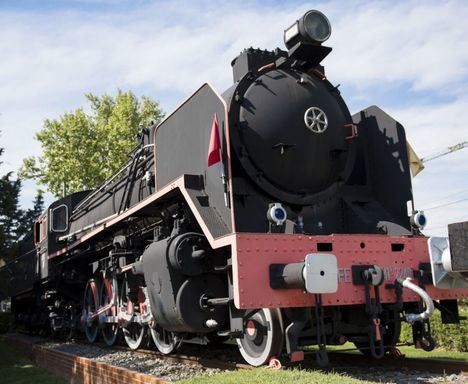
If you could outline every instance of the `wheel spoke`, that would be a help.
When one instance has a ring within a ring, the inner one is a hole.
[[[95,312],[99,307],[99,298],[98,294],[93,291],[97,289],[96,287],[99,286],[99,281],[96,279],[90,279],[87,283],[85,290],[84,297],[83,308],[87,308],[87,316]],[[91,343],[95,342],[97,338],[98,332],[98,325],[96,319],[94,319],[90,326],[87,322],[84,325],[85,332],[87,340]],[[98,302],[95,302],[97,298]]]
[[[126,344],[133,350],[140,348],[144,344],[147,327],[133,320],[126,328],[123,328],[123,333]],[[120,302],[122,307],[126,308],[128,314],[132,315],[137,314],[134,310],[139,310],[139,306],[133,303],[128,296],[128,285],[126,279],[123,280],[121,291],[121,298]]]
[[[118,304],[118,287],[116,279],[112,278],[113,279],[104,279],[101,285],[101,300],[102,306],[108,305],[114,299],[114,305],[107,311],[105,313],[106,316],[116,316],[116,309],[119,305]],[[102,332],[103,338],[106,345],[111,346],[116,343],[119,329],[117,323],[107,323],[107,322],[103,325]]]

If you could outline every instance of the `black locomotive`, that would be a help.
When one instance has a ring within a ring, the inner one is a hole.
[[[46,328],[54,332],[83,330],[91,343],[101,334],[105,342],[112,346],[121,330],[130,348],[140,347],[149,331],[159,351],[170,353],[185,340],[197,338],[219,341],[234,336],[244,357],[250,364],[259,365],[286,351],[293,361],[302,360],[302,346],[319,344],[320,361],[325,361],[325,344],[352,341],[364,352],[379,358],[398,341],[401,320],[413,323],[415,341],[432,350],[434,343],[427,325],[434,305],[444,309],[445,321],[458,321],[457,298],[468,296],[466,277],[466,253],[463,246],[451,251],[452,269],[444,271],[455,282],[448,291],[434,276],[438,271],[437,257],[442,257],[420,232],[426,221],[423,214],[414,210],[405,128],[375,105],[351,116],[338,88],[328,81],[321,62],[332,50],[322,44],[332,32],[328,19],[318,11],[310,11],[284,32],[287,51],[247,49],[232,61],[234,84],[221,95],[206,83],[161,122],[141,132],[141,142],[122,169],[98,189],[72,194],[53,203],[36,222],[33,233],[22,242],[20,256],[0,270],[0,298],[11,296],[16,322],[36,330]],[[423,292],[415,290],[409,278],[416,278]],[[450,246],[446,242],[439,246],[441,252]],[[459,240],[464,226],[457,226]]]

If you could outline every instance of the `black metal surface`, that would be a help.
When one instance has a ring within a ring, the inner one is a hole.
[[[201,216],[204,222],[207,226],[210,232],[214,238],[220,237],[230,233],[230,226],[223,219],[215,208],[209,204],[209,196],[203,190],[193,189],[187,188],[188,195],[195,206],[197,211]]]
[[[9,297],[13,297],[22,293],[32,290],[34,286],[34,284],[40,280],[40,266],[37,253],[33,243],[32,233],[29,233],[20,244],[19,251],[21,255],[0,268],[0,301],[1,301]]]
[[[220,277],[209,273],[211,269],[212,255],[200,258],[200,253],[194,253],[208,246],[202,235],[191,233],[186,233],[152,243],[144,252],[142,258],[145,281],[153,315],[159,325],[168,331],[205,333],[215,331],[224,325],[227,315],[227,306],[214,306],[202,307],[202,297],[211,298],[227,297],[227,282]],[[206,326],[206,321],[212,319],[218,323],[217,327],[210,328]]]
[[[222,181],[222,173],[227,176],[225,117],[225,111],[223,103],[209,86],[205,85],[174,113],[165,120],[155,132],[156,158],[156,178],[157,188],[161,188],[184,174],[203,176],[205,184],[203,188],[206,194],[206,205],[210,207],[216,211],[226,227],[231,231],[231,213],[225,202],[224,187]],[[215,112],[217,115],[223,155],[223,164],[216,164],[210,167],[206,166],[212,125]]]
[[[191,276],[196,276],[206,272],[205,259],[208,255],[209,251],[209,245],[206,239],[203,235],[191,233],[186,233],[173,240],[168,251],[168,260],[171,267],[184,275]]]
[[[459,324],[460,320],[458,302],[455,298],[454,300],[441,300],[438,302],[434,302],[437,309],[439,309],[441,313],[442,324]]]
[[[287,57],[287,52],[277,49],[275,51],[271,51],[249,48],[240,53],[231,63],[233,71],[233,79],[234,83],[238,82],[241,79],[249,72],[254,73],[266,65],[274,64],[276,60],[281,57]]]
[[[330,93],[325,83],[316,77],[284,70],[272,70],[255,79],[239,86],[238,91],[242,97],[241,102],[232,100],[230,114],[234,149],[242,165],[252,180],[268,193],[293,203],[299,195],[310,195],[322,191],[343,177],[346,163],[349,143],[345,138],[346,134],[344,125],[350,122],[351,118],[347,109],[337,102],[335,94]],[[318,107],[328,116],[328,128],[322,133],[315,133],[306,127],[304,119],[305,112],[311,107]],[[301,77],[305,80],[302,84],[297,83]],[[282,151],[279,144],[284,144]],[[239,103],[238,109],[233,107]]]
[[[281,264],[271,264],[269,268],[269,277],[270,287],[273,289],[283,289],[298,288],[303,289],[305,284],[304,282],[303,273],[304,264],[302,261],[301,263]]]
[[[291,48],[288,53],[291,58],[296,59],[307,61],[310,66],[314,67],[320,64],[323,59],[332,51],[332,48],[310,43],[300,42]]]
[[[366,274],[367,271],[374,269],[374,265],[360,264],[362,265],[354,265],[351,267],[352,273],[352,281],[354,285],[365,285],[373,282],[371,281],[373,280],[369,280]]]
[[[244,77],[223,94],[229,108],[232,153],[233,193],[236,230],[240,232],[270,232],[269,225],[264,216],[270,203],[281,202],[288,213],[288,222],[282,232],[291,233],[325,234],[338,233],[376,233],[394,235],[407,235],[412,233],[406,209],[407,202],[412,200],[411,182],[406,149],[406,140],[403,127],[379,108],[370,107],[351,118],[344,103],[335,87],[313,68],[305,72],[308,67],[280,57],[270,66],[260,71],[244,71]],[[314,134],[307,129],[304,123],[304,113],[309,106],[319,106],[329,117],[329,126],[323,134]],[[352,137],[349,125],[353,120],[357,125],[357,136]],[[250,50],[248,56],[259,56],[260,63],[265,53]]]
[[[185,330],[190,330],[196,332],[206,333],[222,329],[226,322],[228,306],[209,306],[202,308],[200,304],[201,298],[205,296],[210,298],[221,297],[227,293],[227,288],[226,283],[221,277],[210,274],[204,274],[203,276],[191,277],[184,282],[178,291],[176,303],[178,314],[184,321],[186,325]],[[207,320],[215,320],[218,325],[212,328],[208,328],[206,324]]]
[[[392,222],[402,227],[399,228],[387,227],[400,235],[403,229],[410,230],[407,208],[407,201],[412,201],[412,189],[407,148],[406,138],[403,126],[382,110],[374,105],[353,116],[354,123],[358,126],[358,135],[363,139],[361,149],[366,165],[366,172],[361,177],[366,177],[366,184],[371,187],[374,204],[367,204],[366,210],[375,207],[375,220]],[[392,234],[389,230],[388,234]]]
[[[418,276],[417,276],[421,283],[422,284],[432,284],[432,276],[431,265],[428,261],[428,263],[420,263],[419,266]]]

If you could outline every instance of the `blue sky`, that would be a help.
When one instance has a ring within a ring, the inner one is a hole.
[[[309,8],[321,9],[330,19],[333,31],[328,43],[334,50],[324,61],[328,77],[335,84],[341,83],[340,89],[352,113],[373,104],[380,106],[405,126],[408,138],[421,157],[468,138],[468,5],[467,1],[374,1],[287,1],[250,1],[246,2],[118,0],[50,1],[0,1],[0,131],[0,146],[6,149],[0,174],[10,170],[16,171],[24,157],[40,153],[40,148],[33,138],[45,118],[53,118],[84,105],[84,92],[113,93],[119,88],[150,96],[160,101],[164,111],[169,112],[204,81],[210,81],[220,92],[231,85],[230,61],[244,48],[251,46],[269,49],[282,46],[282,31]],[[468,149],[427,163],[427,169],[413,181],[417,208],[428,208],[468,197]],[[427,211],[429,217],[428,234],[443,234],[447,222],[468,219],[468,203],[464,202]],[[36,190],[34,183],[25,181],[21,202],[25,206],[30,205]]]

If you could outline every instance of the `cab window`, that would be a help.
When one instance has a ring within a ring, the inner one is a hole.
[[[68,227],[68,207],[64,204],[52,209],[50,213],[51,223],[51,231],[56,232],[63,232],[67,231]]]

